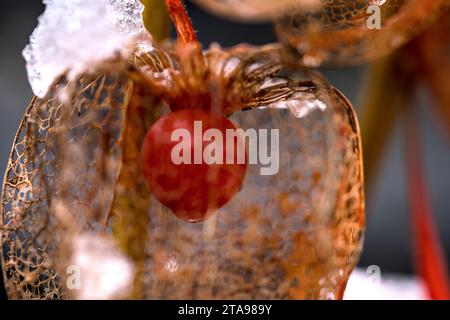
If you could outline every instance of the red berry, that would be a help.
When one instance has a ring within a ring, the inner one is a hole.
[[[143,173],[150,190],[159,201],[172,210],[177,217],[189,222],[196,222],[203,221],[218,209],[226,204],[241,188],[245,176],[247,165],[247,156],[243,142],[235,137],[231,139],[232,143],[226,143],[226,130],[230,128],[233,132],[237,129],[232,122],[225,117],[206,110],[191,108],[173,112],[159,119],[149,130],[142,147],[141,156]],[[207,153],[224,160],[212,162],[203,158],[206,147],[211,152],[212,144],[217,142],[212,137],[207,141],[203,141],[203,134],[209,129],[216,129],[216,133],[220,132],[222,137],[222,155],[219,148],[217,153]],[[173,136],[176,129],[185,129],[183,138]],[[238,162],[238,147],[242,147],[243,157]],[[228,154],[233,156],[233,161],[226,161]],[[185,143],[186,148],[181,151],[180,143]],[[175,160],[173,154],[178,155],[178,160]],[[201,132],[199,136],[199,124],[201,124]],[[185,139],[187,133],[191,139]],[[181,158],[186,160],[179,164]]]

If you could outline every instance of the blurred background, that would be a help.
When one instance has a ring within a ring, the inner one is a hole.
[[[359,266],[364,267],[371,265],[378,265],[383,273],[395,273],[410,274],[414,273],[413,260],[411,249],[409,213],[404,162],[403,129],[398,125],[389,141],[381,162],[375,184],[367,196],[367,229],[364,252]],[[13,139],[22,116],[32,96],[32,92],[28,82],[22,50],[28,42],[29,36],[37,24],[37,18],[45,10],[40,0],[16,0],[14,1],[2,1],[0,5],[0,173],[2,178],[6,167]],[[450,255],[450,141],[444,131],[440,128],[430,112],[429,104],[433,103],[425,90],[420,90],[416,102],[420,108],[422,144],[429,191],[439,230],[440,238],[444,244],[446,253]],[[216,41],[225,47],[244,42],[258,45],[277,41],[271,24],[241,24],[227,21],[204,12],[188,2],[188,10],[204,47]],[[364,74],[367,66],[338,69],[320,69],[327,79],[348,97],[360,114],[361,89],[365,80]],[[0,285],[0,297],[3,289]]]

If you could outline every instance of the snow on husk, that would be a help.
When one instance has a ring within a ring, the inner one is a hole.
[[[143,6],[139,0],[43,0],[46,9],[39,19],[38,25],[30,37],[30,42],[24,50],[23,54],[27,62],[27,69],[29,81],[35,94],[40,97],[44,97],[54,80],[64,72],[69,71],[69,77],[73,78],[95,64],[118,53],[125,54],[136,45],[151,47],[150,40],[147,35],[142,20]]]

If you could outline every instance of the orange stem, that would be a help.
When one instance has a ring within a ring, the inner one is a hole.
[[[193,43],[194,45],[199,43],[194,29],[191,21],[187,13],[182,0],[165,0],[169,13],[174,24],[177,32],[179,43],[183,46]]]
[[[409,184],[409,195],[412,214],[412,221],[414,245],[418,270],[427,287],[430,299],[446,300],[450,299],[450,294],[448,269],[444,253],[440,243],[427,190],[421,155],[420,139],[417,133],[418,123],[414,111],[410,111],[407,121],[406,136],[406,151],[407,169]]]

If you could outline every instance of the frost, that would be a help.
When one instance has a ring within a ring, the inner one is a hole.
[[[419,279],[402,275],[394,275],[390,274],[382,277],[375,277],[364,270],[356,268],[350,276],[344,296],[344,300],[423,300],[427,299],[426,289],[423,283]]]
[[[77,298],[82,300],[95,299],[102,300],[123,298],[128,295],[134,279],[134,269],[132,263],[127,257],[117,250],[113,241],[108,238],[103,238],[88,234],[81,234],[74,239],[74,250],[72,263],[71,267],[72,273],[68,280],[68,284],[79,284],[80,287],[75,287],[72,289],[77,289]]]
[[[27,69],[29,81],[35,94],[40,97],[44,96],[55,79],[65,71],[69,71],[69,77],[74,77],[96,63],[112,56],[117,52],[126,53],[135,45],[151,48],[150,43],[142,21],[143,6],[139,0],[43,0],[46,10],[39,19],[39,23],[30,38],[30,43],[25,49],[23,54],[27,62]]]

